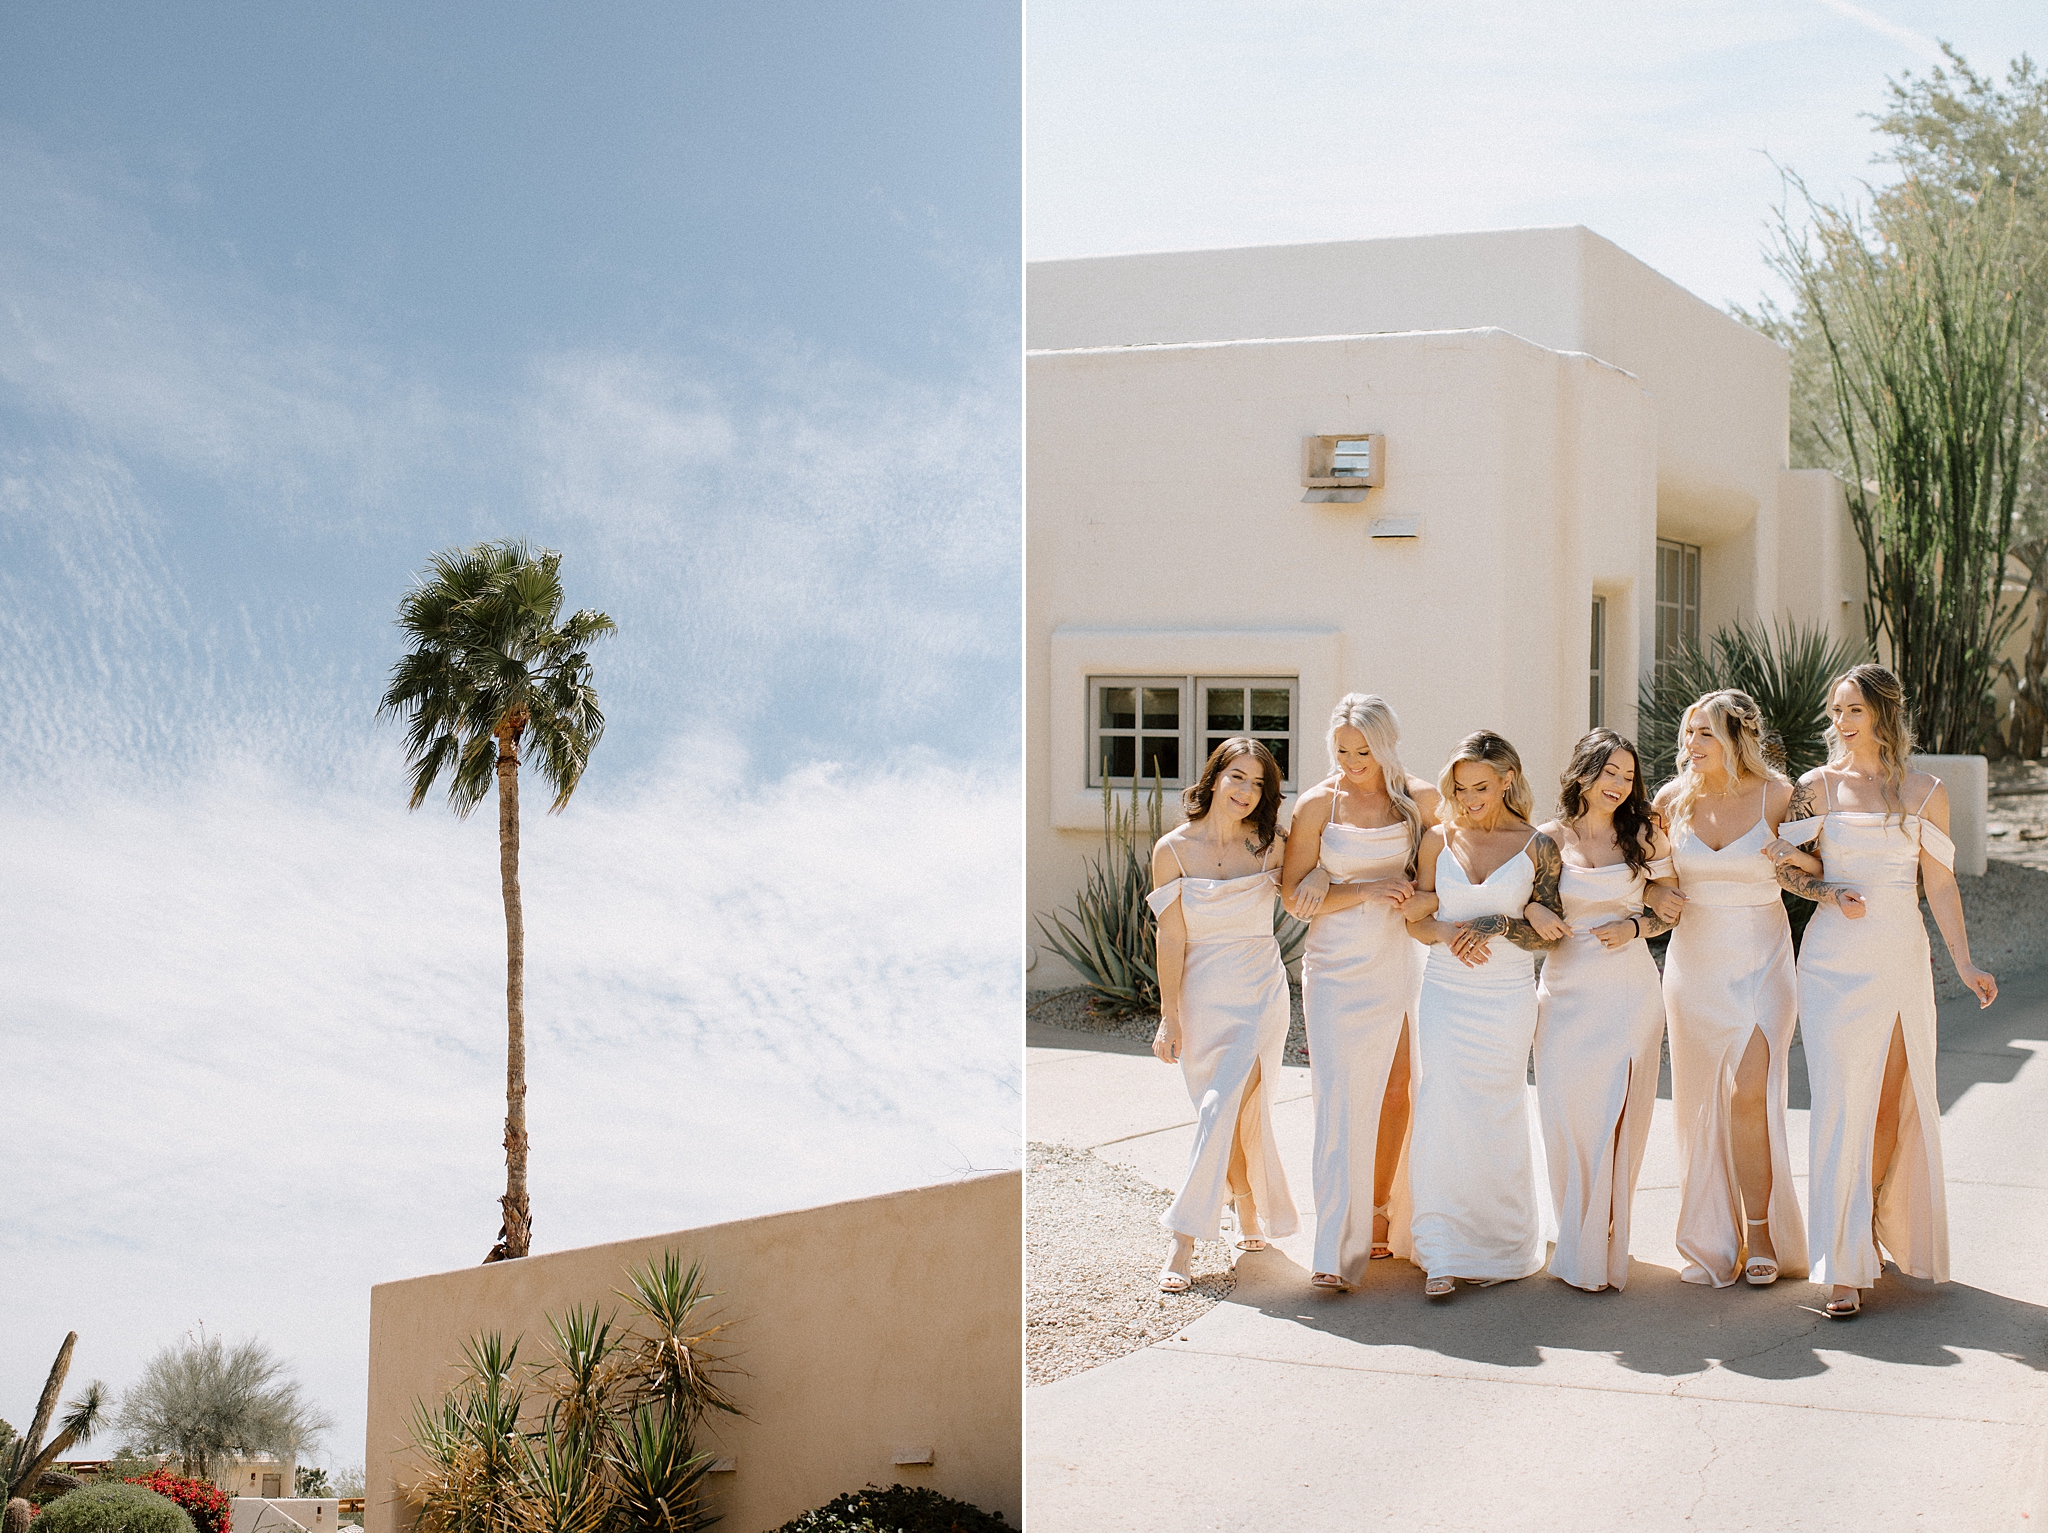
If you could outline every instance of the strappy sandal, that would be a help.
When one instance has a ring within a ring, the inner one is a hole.
[[[1260,1252],[1268,1249],[1269,1243],[1261,1236],[1249,1231],[1257,1227],[1256,1216],[1250,1222],[1250,1230],[1241,1210],[1241,1200],[1234,1200],[1232,1204],[1233,1214],[1237,1227],[1236,1249],[1243,1252]]]
[[[1311,1285],[1317,1288],[1338,1291],[1347,1291],[1349,1286],[1340,1275],[1333,1273],[1319,1272],[1312,1275]]]
[[[1828,1300],[1823,1307],[1822,1313],[1832,1320],[1846,1320],[1854,1318],[1860,1311],[1860,1291],[1852,1291],[1851,1295],[1845,1298]]]
[[[1162,1293],[1175,1294],[1187,1292],[1191,1285],[1191,1278],[1167,1265],[1160,1270],[1157,1280],[1159,1289]]]
[[[1779,1276],[1779,1266],[1774,1257],[1751,1256],[1746,1262],[1744,1268],[1744,1279],[1751,1286],[1768,1286],[1776,1282]],[[1744,1219],[1747,1226],[1768,1225],[1768,1216],[1762,1219]]]
[[[1448,1298],[1455,1293],[1456,1279],[1449,1276],[1431,1276],[1426,1279],[1424,1290],[1425,1296],[1431,1299]]]
[[[1389,1259],[1393,1254],[1389,1240],[1373,1240],[1368,1257],[1372,1260]],[[1388,1219],[1390,1224],[1390,1202],[1376,1205],[1373,1210],[1374,1218]],[[1392,1231],[1389,1227],[1389,1238]]]

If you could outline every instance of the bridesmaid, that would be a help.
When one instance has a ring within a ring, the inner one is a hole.
[[[1653,1118],[1665,1021],[1659,972],[1642,940],[1671,928],[1643,906],[1649,883],[1673,878],[1670,850],[1649,809],[1634,744],[1607,728],[1596,728],[1578,741],[1560,786],[1560,817],[1540,828],[1559,847],[1563,921],[1535,902],[1524,913],[1539,935],[1562,938],[1544,964],[1539,987],[1535,1054],[1539,1116],[1559,1231],[1548,1269],[1554,1276],[1590,1292],[1626,1287],[1631,1206]]]
[[[1438,915],[1412,918],[1409,930],[1430,947],[1416,1014],[1414,1111],[1411,1154],[1412,1258],[1426,1273],[1425,1293],[1434,1299],[1452,1295],[1457,1277],[1485,1284],[1528,1276],[1543,1266],[1547,1196],[1526,1076],[1537,1013],[1532,953],[1555,945],[1532,927],[1524,912],[1532,900],[1558,915],[1560,860],[1556,842],[1530,825],[1531,796],[1517,751],[1499,734],[1483,730],[1465,738],[1439,779],[1444,821],[1424,835],[1418,862],[1418,889],[1439,899]]]
[[[1963,981],[1989,1006],[1998,992],[1994,976],[1972,965],[1954,868],[1946,789],[1930,774],[1907,770],[1914,743],[1901,684],[1892,672],[1876,665],[1859,665],[1835,680],[1828,697],[1830,762],[1801,778],[1783,834],[1792,841],[1813,837],[1827,880],[1805,874],[1791,886],[1819,902],[1796,963],[1801,1022],[1812,1086],[1809,1251],[1815,1281],[1833,1285],[1824,1313],[1846,1320],[1860,1311],[1860,1290],[1874,1285],[1882,1270],[1881,1247],[1904,1273],[1938,1283],[1948,1279],[1947,1233],[1935,1069],[1936,1020],[1929,952],[1916,883],[1923,879],[1928,904]]]
[[[1217,1239],[1225,1199],[1233,1203],[1239,1250],[1263,1250],[1266,1235],[1289,1236],[1299,1227],[1277,1150],[1268,1104],[1269,1083],[1279,1068],[1290,1020],[1290,993],[1273,925],[1283,838],[1277,824],[1283,784],[1277,763],[1263,743],[1235,736],[1216,746],[1196,783],[1182,792],[1186,822],[1163,835],[1154,848],[1150,905],[1158,919],[1157,957],[1162,1012],[1152,1051],[1165,1063],[1180,1063],[1198,1118],[1187,1178],[1161,1222],[1174,1238],[1157,1283],[1163,1292],[1186,1291],[1195,1239]]]
[[[1762,712],[1748,694],[1728,689],[1699,697],[1682,715],[1676,777],[1660,791],[1655,805],[1670,830],[1672,857],[1685,903],[1667,951],[1663,980],[1680,1159],[1681,1199],[1677,1237],[1684,1281],[1724,1288],[1740,1277],[1755,1287],[1805,1273],[1802,1221],[1791,1173],[1786,1130],[1787,1058],[1798,1013],[1790,929],[1780,896],[1781,878],[1818,870],[1818,862],[1776,837],[1793,795],[1791,784],[1766,760]]]
[[[1410,1116],[1410,1029],[1424,952],[1406,929],[1421,835],[1436,820],[1436,789],[1404,771],[1398,756],[1399,723],[1388,703],[1373,694],[1351,693],[1333,711],[1327,741],[1333,776],[1300,795],[1293,817],[1282,877],[1282,896],[1292,914],[1311,923],[1301,967],[1315,1113],[1313,1165],[1316,1221],[1313,1285],[1340,1290],[1362,1282],[1368,1260],[1392,1256],[1395,1243],[1406,1246],[1406,1186],[1400,1171],[1407,1145]]]

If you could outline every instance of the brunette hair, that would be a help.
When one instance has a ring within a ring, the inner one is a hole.
[[[1696,716],[1704,722],[1722,746],[1725,770],[1736,785],[1747,779],[1786,782],[1786,776],[1770,759],[1769,737],[1760,706],[1745,692],[1728,689],[1703,695],[1685,709],[1680,722],[1675,762],[1678,769],[1677,790],[1671,803],[1671,823],[1674,828],[1686,824],[1703,787],[1692,765],[1685,737]]]
[[[1533,821],[1533,795],[1518,752],[1506,738],[1491,730],[1479,730],[1465,737],[1439,775],[1438,790],[1448,813],[1440,813],[1440,820],[1447,821],[1462,817],[1456,800],[1455,769],[1461,763],[1485,764],[1502,775],[1512,774],[1512,781],[1503,797],[1507,808],[1525,821]]]
[[[1642,757],[1634,742],[1605,727],[1597,727],[1579,739],[1559,785],[1560,818],[1567,823],[1578,821],[1588,810],[1587,789],[1596,781],[1614,753],[1622,750],[1633,757],[1635,769],[1630,791],[1614,813],[1614,830],[1626,864],[1635,873],[1647,875],[1655,843],[1655,823],[1643,783]]]
[[[1414,878],[1417,871],[1417,857],[1423,832],[1422,812],[1408,791],[1406,773],[1398,755],[1399,725],[1397,716],[1385,700],[1374,694],[1350,693],[1341,698],[1332,713],[1325,740],[1333,773],[1342,773],[1337,761],[1336,732],[1340,727],[1352,727],[1364,735],[1373,758],[1381,765],[1387,793],[1409,831],[1409,854],[1405,877]]]
[[[1837,688],[1845,682],[1854,685],[1860,693],[1876,735],[1885,799],[1904,816],[1903,786],[1909,759],[1916,743],[1901,681],[1887,668],[1874,664],[1860,664],[1832,679],[1826,693],[1830,708]],[[1831,717],[1825,731],[1831,765],[1847,759]]]
[[[1225,739],[1211,752],[1197,781],[1182,791],[1182,807],[1189,823],[1203,819],[1211,809],[1216,780],[1229,764],[1241,756],[1250,755],[1256,759],[1262,770],[1262,787],[1260,799],[1249,820],[1256,833],[1258,849],[1262,855],[1271,847],[1278,833],[1278,816],[1283,795],[1282,778],[1276,759],[1265,745],[1256,739],[1240,736]]]

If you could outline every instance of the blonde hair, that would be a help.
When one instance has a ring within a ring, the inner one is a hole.
[[[1687,734],[1697,716],[1722,746],[1724,765],[1737,787],[1747,779],[1784,782],[1789,780],[1770,760],[1767,744],[1768,735],[1760,706],[1747,694],[1733,688],[1703,695],[1685,709],[1679,724],[1676,756],[1677,788],[1671,807],[1671,825],[1674,830],[1688,822],[1704,785],[1693,767],[1686,742]]]
[[[1447,812],[1440,812],[1440,821],[1463,818],[1456,797],[1455,768],[1462,763],[1484,764],[1503,775],[1512,774],[1512,780],[1503,798],[1508,809],[1522,819],[1533,823],[1533,796],[1518,752],[1504,737],[1491,730],[1479,730],[1465,737],[1440,773],[1437,786]]]
[[[1832,679],[1825,694],[1830,708],[1836,691],[1845,681],[1859,690],[1877,740],[1883,790],[1887,803],[1887,825],[1894,804],[1903,819],[1905,812],[1903,789],[1909,758],[1916,744],[1901,682],[1891,670],[1875,664],[1860,664]],[[1848,758],[1830,715],[1825,731],[1830,766],[1843,762]]]
[[[1325,739],[1332,772],[1342,772],[1337,760],[1336,735],[1339,728],[1350,726],[1363,734],[1373,758],[1381,766],[1388,795],[1409,831],[1409,852],[1406,876],[1414,878],[1423,828],[1421,811],[1408,791],[1406,773],[1398,756],[1399,720],[1390,706],[1378,695],[1353,692],[1345,695],[1334,708]]]

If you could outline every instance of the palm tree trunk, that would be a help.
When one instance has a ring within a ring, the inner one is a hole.
[[[523,913],[518,873],[519,843],[518,743],[525,719],[515,717],[499,727],[497,772],[500,810],[500,865],[507,940],[507,1111],[504,1143],[507,1159],[507,1189],[502,1199],[503,1219],[500,1241],[489,1259],[525,1257],[529,1252],[531,1224],[527,1185],[528,1141],[525,1106],[526,1084],[523,977],[524,963]]]

